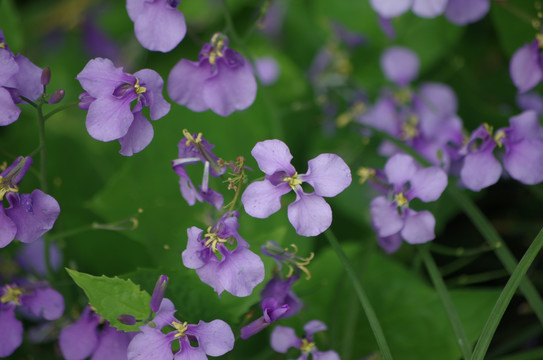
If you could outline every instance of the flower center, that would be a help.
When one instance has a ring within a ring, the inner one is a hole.
[[[408,201],[404,195],[403,193],[399,193],[394,195],[395,200],[398,206],[401,207],[408,205]]]
[[[209,61],[211,65],[215,65],[217,57],[224,57],[224,53],[223,52],[225,45],[225,36],[220,33],[216,33],[212,36],[211,40],[211,44],[213,48],[213,49],[209,54]]]
[[[504,145],[503,144],[502,140],[507,137],[506,136],[505,132],[502,130],[498,130],[494,136],[494,140],[500,148]]]
[[[212,249],[212,250],[215,254],[218,250],[217,249],[217,245],[223,243],[225,243],[229,240],[219,237],[216,232],[211,232],[212,226],[208,227],[207,232],[204,236],[204,238],[208,238],[207,239],[204,245]]]
[[[294,190],[296,190],[297,187],[303,183],[302,180],[301,181],[298,177],[297,171],[295,174],[289,177],[285,177],[284,176],[283,181],[288,182],[290,187]]]
[[[406,87],[398,90],[395,92],[394,97],[397,103],[401,105],[409,103],[412,99],[412,94],[409,88]]]
[[[21,289],[17,287],[12,287],[8,285],[6,285],[5,289],[6,293],[1,297],[0,298],[0,302],[2,303],[6,303],[11,302],[16,304],[17,305],[22,305],[19,301],[20,297],[23,293]]]
[[[186,129],[183,129],[183,134],[187,140],[185,145],[188,146],[192,143],[196,145],[201,143],[202,139],[202,132],[198,133],[196,138],[194,138],[190,132]]]
[[[188,328],[187,326],[187,322],[185,322],[181,323],[173,321],[171,325],[177,330],[177,333],[175,334],[175,338],[183,337],[185,336],[185,332]]]
[[[373,178],[376,174],[376,173],[375,169],[366,167],[362,167],[357,170],[357,175],[361,177],[360,178],[359,182],[362,184],[366,182],[368,180]]]
[[[315,343],[314,342],[310,342],[306,339],[302,339],[302,345],[300,346],[300,350],[307,353],[308,352],[309,352],[315,347]]]
[[[543,34],[538,34],[537,33],[536,38],[538,41],[538,46],[540,49],[543,48]]]
[[[139,84],[139,80],[140,79],[136,78],[136,82],[134,86],[134,87],[136,94],[140,95],[146,92],[147,91],[146,87],[140,86]]]
[[[4,179],[1,175],[0,177],[0,201],[2,201],[5,194],[9,192],[17,192],[18,190],[17,186],[13,187],[10,186],[8,181],[4,180]]]
[[[5,49],[5,42],[1,42],[0,44],[0,48]]]
[[[417,126],[419,122],[418,117],[416,114],[410,114],[407,120],[402,126],[402,133],[401,135],[402,139],[406,140],[408,139],[412,139],[417,136],[419,132],[418,131]]]

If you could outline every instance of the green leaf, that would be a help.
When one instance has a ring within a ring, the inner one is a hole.
[[[75,282],[85,293],[89,299],[90,305],[96,308],[96,312],[110,322],[111,326],[123,331],[139,331],[139,325],[124,325],[117,320],[118,316],[124,314],[132,315],[137,319],[144,319],[148,318],[150,311],[149,304],[151,297],[147,292],[141,290],[139,285],[134,284],[131,280],[125,280],[117,277],[111,278],[104,276],[99,277],[79,272],[66,268],[66,270]]]

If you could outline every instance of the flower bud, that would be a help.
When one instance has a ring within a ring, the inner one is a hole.
[[[135,317],[131,315],[123,314],[121,315],[119,315],[117,319],[118,321],[125,325],[135,325],[136,323],[137,322]]]
[[[47,65],[43,70],[41,76],[41,84],[44,85],[44,86],[49,84],[51,76],[51,72],[49,67]]]
[[[65,91],[62,89],[58,89],[50,98],[48,101],[49,104],[55,104],[59,103],[63,99],[65,95]]]
[[[161,275],[158,280],[155,286],[150,303],[150,307],[152,311],[156,313],[157,312],[164,297],[168,281],[168,277],[165,275]]]

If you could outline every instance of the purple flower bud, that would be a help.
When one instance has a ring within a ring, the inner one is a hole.
[[[59,103],[63,99],[65,95],[65,91],[62,89],[58,89],[50,98],[48,101],[49,104],[55,104]]]
[[[49,67],[47,65],[43,70],[41,76],[41,84],[44,85],[44,86],[49,84],[50,83],[51,75],[51,71]]]
[[[135,325],[136,323],[137,322],[135,317],[131,315],[125,314],[123,314],[118,316],[117,320],[123,324],[128,325]]]
[[[165,275],[161,275],[157,281],[154,289],[150,303],[150,307],[152,311],[156,313],[158,311],[166,290],[168,282],[168,277]]]

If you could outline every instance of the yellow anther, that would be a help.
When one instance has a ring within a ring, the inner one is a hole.
[[[340,114],[336,119],[336,125],[341,128],[342,127],[346,126],[348,124],[353,120],[353,116],[351,112],[347,112]]]
[[[395,100],[396,98],[397,103],[401,104],[405,104],[411,101],[412,99],[412,94],[409,88],[403,88],[399,90],[394,94]]]
[[[217,245],[221,243],[225,243],[229,240],[221,238],[216,234],[218,233],[211,232],[212,226],[208,227],[207,232],[204,236],[204,238],[207,238],[205,245],[206,247],[210,247],[215,254],[218,250],[217,249]]]
[[[501,130],[495,133],[494,140],[497,144],[500,147],[504,146],[502,140],[507,137],[506,136],[505,132],[502,130]]]
[[[187,129],[183,129],[183,134],[187,140],[186,142],[186,146],[188,146],[192,143],[196,145],[197,144],[201,143],[202,139],[202,133],[198,133],[196,140],[192,135]]]
[[[6,285],[6,293],[1,297],[0,298],[0,302],[2,303],[6,303],[11,302],[16,304],[17,305],[22,305],[19,301],[20,296],[23,294],[22,290],[16,287],[12,287],[8,285]]]
[[[3,200],[4,195],[9,192],[18,192],[18,188],[15,186],[16,187],[12,187],[6,182],[5,182],[3,177],[1,175],[0,177],[0,201]]]
[[[411,139],[417,136],[419,132],[417,128],[419,122],[418,117],[416,114],[410,114],[407,120],[402,126],[402,139],[406,140],[407,139]]]
[[[288,182],[290,187],[295,190],[297,187],[303,183],[302,180],[301,181],[298,177],[297,171],[295,174],[289,177],[285,177],[284,176],[283,181]]]
[[[209,61],[211,65],[215,65],[215,62],[217,55],[214,51],[210,53],[209,54]]]
[[[185,322],[181,323],[173,321],[171,325],[177,330],[177,333],[175,334],[175,338],[184,337],[185,335],[186,330],[188,329],[187,322]]]
[[[0,48],[5,49],[5,42],[1,42],[0,44]]]
[[[219,33],[215,33],[212,37],[211,39],[211,43],[214,49],[207,54],[209,57],[209,61],[211,65],[215,65],[217,57],[222,57],[224,56],[223,49],[225,46],[224,35],[223,35]]]
[[[357,170],[357,175],[361,177],[360,178],[359,182],[362,184],[366,182],[368,180],[373,178],[376,174],[376,170],[372,168],[364,167],[362,167]]]
[[[538,42],[538,46],[539,48],[543,48],[543,34],[538,34],[537,33],[536,38]],[[540,25],[540,22],[539,23]]]
[[[310,342],[306,339],[302,339],[302,345],[300,346],[300,350],[305,353],[307,353],[311,351],[315,346],[315,344],[314,342]]]
[[[489,134],[491,136],[493,132],[493,127],[486,123],[483,124],[485,129]]]
[[[146,92],[147,91],[146,87],[140,86],[139,84],[139,80],[140,79],[136,78],[136,82],[134,86],[134,87],[136,94],[140,95]]]
[[[400,194],[395,194],[395,196],[394,197],[396,202],[399,207],[402,207],[408,204],[408,200],[406,198],[403,193],[398,193]]]

